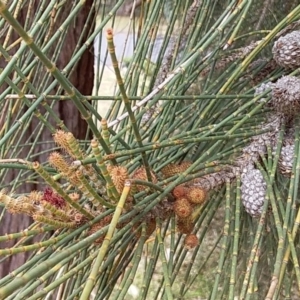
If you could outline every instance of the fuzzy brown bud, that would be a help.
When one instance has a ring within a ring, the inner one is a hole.
[[[79,202],[80,196],[78,193],[72,193],[70,194],[69,195],[69,196],[72,200],[77,202],[78,200]]]
[[[189,201],[185,198],[180,198],[176,200],[173,207],[175,214],[180,218],[186,218],[192,214],[192,206]]]
[[[179,185],[175,187],[172,192],[173,195],[176,199],[181,198],[186,196],[186,192],[187,192],[186,188],[182,185]]]
[[[205,202],[206,198],[206,192],[205,190],[198,187],[190,187],[188,190],[187,195],[187,199],[193,204],[203,204]]]

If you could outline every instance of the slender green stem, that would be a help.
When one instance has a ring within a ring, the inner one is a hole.
[[[98,276],[99,270],[100,267],[108,250],[109,244],[115,230],[116,226],[121,214],[126,200],[129,194],[130,190],[130,183],[128,180],[125,184],[122,194],[119,201],[117,205],[107,233],[105,237],[104,241],[100,249],[97,257],[86,283],[80,298],[80,300],[86,300],[90,299],[90,295],[95,285],[97,276]]]

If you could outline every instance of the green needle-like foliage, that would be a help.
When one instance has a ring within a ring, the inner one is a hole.
[[[300,29],[300,1],[219,0],[101,1],[34,1],[0,0],[0,221],[1,229],[0,244],[0,299],[116,299],[273,299],[300,299],[299,237],[300,211],[299,198],[300,160],[299,154],[300,122],[300,89],[297,84],[300,64],[300,41],[294,40],[289,44],[288,34]],[[10,220],[17,222],[20,229],[9,231]],[[94,61],[87,58],[94,51]],[[127,46],[133,51],[126,53]]]

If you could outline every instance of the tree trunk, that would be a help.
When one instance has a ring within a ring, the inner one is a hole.
[[[95,12],[88,25],[86,23],[87,17],[92,8],[93,0],[87,0],[85,5],[76,17],[74,23],[69,28],[65,41],[58,59],[55,65],[61,70],[67,65],[70,60],[77,43],[85,25],[92,31],[95,21]],[[94,54],[92,50],[87,49],[78,62],[69,78],[73,85],[84,95],[91,95],[93,87],[94,65]],[[86,123],[81,117],[74,104],[70,101],[57,101],[53,109],[71,132],[78,138],[81,139],[86,137],[87,127]],[[28,227],[33,220],[25,215],[12,215],[7,212],[1,222],[0,235],[4,235],[10,233],[18,232]],[[1,263],[0,272],[0,278],[1,278],[24,263],[31,253],[22,254],[12,256]],[[56,31],[69,14],[72,7],[72,1],[67,1],[64,5],[62,12],[55,21],[56,22],[52,35]],[[37,189],[41,189],[40,185],[26,184],[16,192],[21,193],[27,193],[32,190]],[[18,20],[23,25],[25,24],[28,6],[27,5],[22,8]],[[52,135],[46,128],[41,135],[41,141],[47,141],[52,140]],[[33,150],[37,153],[53,146],[46,143],[38,146]],[[8,182],[16,176],[15,171],[10,171],[5,181]],[[39,125],[39,121],[35,118],[28,127],[32,129]],[[10,247],[14,245],[15,241],[0,244],[0,248]],[[46,155],[42,155],[34,159],[42,162],[46,160]],[[33,14],[39,6],[39,0],[36,0],[32,12]],[[26,140],[30,135],[32,130],[28,130],[28,135],[23,139]],[[14,34],[12,37],[13,40],[19,38]],[[88,34],[81,40],[84,42]],[[25,152],[23,157],[26,157]],[[53,125],[55,124],[50,120]]]

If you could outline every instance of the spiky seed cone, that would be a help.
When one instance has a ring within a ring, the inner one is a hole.
[[[259,160],[261,156],[265,155],[267,150],[267,146],[269,146],[273,149],[275,148],[277,143],[280,125],[283,119],[277,115],[274,114],[269,117],[268,122],[262,125],[261,128],[265,130],[268,129],[268,132],[253,137],[250,144],[243,148],[243,153],[235,162],[238,167],[236,168],[229,167],[225,169],[218,172],[206,175],[196,179],[192,180],[192,186],[196,186],[205,190],[208,191],[213,189],[224,184],[228,180],[230,181],[236,177],[236,173],[240,173],[240,170],[242,170],[253,164]]]
[[[173,189],[172,193],[175,198],[178,199],[186,196],[187,190],[184,186],[185,185],[179,185]]]
[[[206,192],[205,190],[198,187],[190,187],[188,190],[187,195],[187,199],[193,204],[203,204],[205,202],[206,198]]]
[[[126,168],[122,166],[111,166],[109,165],[108,164],[107,169],[116,188],[119,193],[121,194],[123,190],[125,182],[128,178],[128,173],[127,168]]]
[[[189,250],[191,250],[196,247],[199,244],[199,240],[195,234],[190,234],[186,236],[184,242],[184,247]]]
[[[278,164],[280,172],[285,176],[289,178],[292,172],[292,171],[294,156],[294,142],[293,144],[291,140],[291,143],[286,143],[286,145],[282,147],[280,156]]]
[[[189,217],[192,213],[192,206],[189,201],[185,198],[179,198],[174,202],[174,206],[173,208],[175,213],[178,217],[179,218],[185,218]]]
[[[253,165],[249,165],[244,168],[241,178],[242,185],[241,186],[241,194],[242,202],[244,206],[246,211],[253,217],[259,217],[261,214],[263,205],[265,200],[266,190],[267,185],[260,170],[255,169]]]
[[[300,110],[300,79],[296,77],[292,76],[284,76],[278,80],[272,90],[272,99],[270,103],[276,112],[288,118],[293,117],[299,114]]]
[[[190,162],[183,162],[180,164],[174,164],[172,163],[164,167],[161,171],[165,178],[168,178],[180,173],[184,172],[185,171],[190,167],[192,163]]]
[[[177,220],[177,229],[180,233],[185,234],[189,234],[193,231],[194,227],[191,216],[186,218],[182,218]]]
[[[300,31],[293,31],[281,37],[275,42],[272,50],[274,59],[277,63],[279,65],[285,68],[290,69],[295,69],[300,66]]]
[[[146,181],[148,180],[147,177],[146,171],[144,167],[141,167],[136,170],[135,171],[132,175],[132,179],[134,179]],[[140,185],[135,185],[135,188],[137,192],[140,192],[146,189],[146,186]],[[155,184],[156,182],[157,184],[157,178],[155,174],[151,171],[150,170],[152,182]]]

